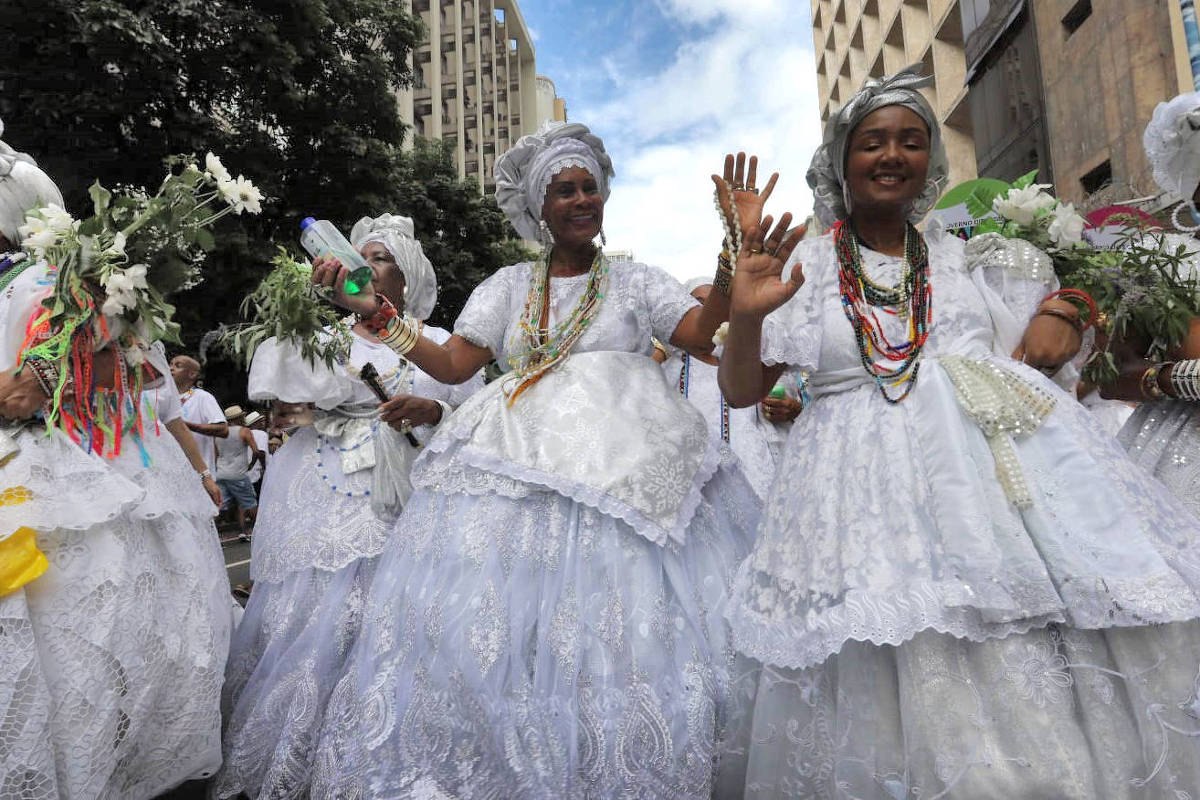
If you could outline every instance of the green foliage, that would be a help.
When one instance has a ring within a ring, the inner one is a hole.
[[[241,307],[242,316],[251,318],[253,322],[226,328],[218,342],[234,360],[247,368],[257,347],[272,336],[299,349],[303,358],[313,365],[319,360],[330,366],[348,356],[350,345],[350,329],[341,319],[341,314],[318,293],[311,283],[312,266],[307,262],[295,259],[281,246],[272,262],[273,268],[254,291],[243,300]]]

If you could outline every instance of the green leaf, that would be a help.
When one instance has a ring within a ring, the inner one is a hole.
[[[88,193],[93,202],[93,212],[95,217],[101,220],[107,219],[108,210],[113,194],[103,187],[97,179],[89,188]]]
[[[212,233],[207,228],[196,228],[196,242],[204,251],[209,252],[213,251],[216,247],[216,243]]]
[[[1019,178],[1013,183],[1013,187],[1017,189],[1023,189],[1028,187],[1033,184],[1039,171],[1038,169],[1035,169]]]

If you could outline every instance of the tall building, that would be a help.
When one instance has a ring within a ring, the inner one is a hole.
[[[911,64],[922,61],[925,73],[935,76],[934,84],[924,91],[941,122],[950,168],[950,185],[976,177],[976,159],[966,98],[962,22],[957,0],[811,0],[819,101],[822,122],[843,105],[868,77],[883,77]]]
[[[486,194],[494,188],[493,169],[496,156],[508,149],[521,136],[535,131],[539,125],[538,84],[532,40],[515,0],[400,0],[424,22],[428,37],[413,53],[414,87],[398,91],[402,119],[412,126],[414,135],[440,139],[452,145],[460,177],[475,179]]]
[[[556,121],[563,122],[567,121],[567,116],[565,100],[557,96],[556,88],[552,80],[545,76],[540,75],[536,77],[537,85],[537,114],[539,126],[548,121]]]

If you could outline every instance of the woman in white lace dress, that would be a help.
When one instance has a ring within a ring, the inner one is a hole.
[[[0,451],[0,676],[0,800],[40,800],[156,797],[186,780],[210,776],[220,764],[220,691],[232,620],[228,582],[213,521],[217,508],[165,425],[145,419],[140,442],[127,435],[121,455],[111,460],[84,449],[56,426],[47,436],[44,423],[32,417],[48,399],[28,366],[13,375],[29,321],[54,286],[54,272],[17,251],[0,255]],[[26,207],[63,200],[46,175],[0,143],[0,254],[12,246]],[[167,364],[156,349],[145,353],[163,391],[174,392]],[[95,354],[97,383],[113,373],[112,349]]]
[[[1044,376],[1071,358],[1081,339],[1064,318],[1078,313],[1042,300],[1055,283],[1048,258],[1024,242],[993,237],[925,239],[910,226],[935,200],[947,170],[935,115],[917,89],[927,81],[910,70],[868,84],[831,119],[809,174],[820,216],[837,225],[831,234],[802,243],[790,260],[771,257],[773,241],[754,234],[739,264],[720,378],[731,403],[754,403],[784,364],[808,370],[813,399],[791,431],[754,551],[739,569],[728,614],[737,648],[765,663],[746,685],[758,702],[744,728],[749,770],[741,786],[747,797],[830,798],[1131,798],[1200,796],[1200,596],[1200,524],[1103,434],[1088,412]]]
[[[1122,377],[1115,385],[1102,388],[1106,396],[1142,403],[1117,435],[1135,462],[1153,472],[1194,514],[1200,516],[1200,398],[1199,368],[1194,360],[1200,356],[1200,341],[1193,335],[1189,347],[1172,354],[1173,364],[1154,364],[1145,358],[1148,341],[1125,347],[1131,357],[1122,365]],[[1184,226],[1200,225],[1200,213],[1194,210],[1200,199],[1200,92],[1186,93],[1158,105],[1144,135],[1144,144],[1159,188],[1184,199],[1173,213],[1176,221],[1184,211]],[[1147,235],[1161,241],[1164,248],[1174,253],[1182,245],[1192,255],[1187,263],[1190,277],[1195,278],[1200,257],[1200,243],[1193,234],[1153,233]],[[1157,379],[1144,380],[1152,370]],[[1193,319],[1193,331],[1200,322]]]
[[[330,695],[358,631],[362,609],[379,556],[411,487],[408,474],[418,450],[411,442],[426,444],[455,407],[483,385],[480,374],[458,387],[440,383],[396,354],[361,323],[354,325],[348,362],[329,367],[304,361],[296,347],[269,339],[255,351],[247,391],[253,400],[314,404],[316,421],[298,430],[278,452],[264,485],[251,562],[254,588],[231,649],[224,699],[228,720],[225,735],[225,762],[215,784],[219,797],[303,797],[309,792],[316,741]],[[417,320],[427,319],[436,305],[436,277],[407,217],[385,215],[361,220],[350,235],[374,272],[374,290]],[[390,399],[380,413],[379,400],[359,375],[368,362],[373,365]],[[439,344],[451,335],[438,327],[423,326],[423,334]]]
[[[591,242],[599,232],[612,168],[601,143],[580,124],[551,126],[522,140],[497,161],[498,200],[523,237],[537,237],[542,222],[554,241],[548,258],[502,268],[474,290],[445,345],[411,337],[406,323],[391,324],[388,336],[430,373],[458,381],[494,357],[513,368],[463,405],[426,448],[413,471],[414,492],[380,561],[365,612],[367,626],[335,695],[319,753],[320,793],[439,797],[709,797],[716,741],[726,706],[727,641],[721,611],[733,565],[746,553],[757,514],[756,498],[741,473],[725,466],[700,414],[666,382],[651,355],[651,335],[703,354],[729,303],[718,292],[702,308],[660,269],[632,262],[608,262]],[[335,270],[319,265],[313,278],[333,283]]]

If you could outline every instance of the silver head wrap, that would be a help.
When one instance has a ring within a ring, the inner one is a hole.
[[[15,150],[0,140],[0,234],[16,247],[21,240],[17,229],[24,224],[26,212],[36,207],[51,205],[63,206],[64,202],[60,191],[48,175],[38,168],[34,159],[28,155]],[[3,136],[3,124],[0,120],[0,136]]]
[[[1158,104],[1144,133],[1143,144],[1152,168],[1154,180],[1162,190],[1178,195],[1191,204],[1193,195],[1200,182],[1200,92],[1189,92]]]
[[[585,168],[596,180],[603,198],[606,202],[610,193],[610,180],[614,175],[611,159],[606,152],[602,141],[583,124],[551,121],[542,126],[537,133],[521,137],[516,144],[497,159],[494,167],[497,203],[506,214],[519,235],[528,240],[538,240],[546,191],[554,176],[571,167]]]
[[[371,242],[381,242],[394,257],[405,280],[404,296],[406,313],[419,320],[427,319],[437,304],[437,280],[432,266],[415,235],[414,225],[411,218],[397,215],[385,214],[377,218],[363,217],[352,227],[350,238],[353,245],[357,250]]]
[[[851,210],[851,200],[845,178],[845,164],[851,135],[860,122],[871,113],[885,106],[898,105],[910,109],[924,120],[930,130],[930,158],[925,187],[921,195],[913,201],[909,216],[910,221],[917,222],[933,207],[943,190],[948,176],[949,166],[936,115],[928,102],[918,90],[932,82],[933,76],[920,76],[921,64],[913,64],[891,76],[868,80],[860,90],[827,121],[821,146],[815,152],[807,174],[807,181],[814,194],[814,213],[825,227],[848,218]]]

